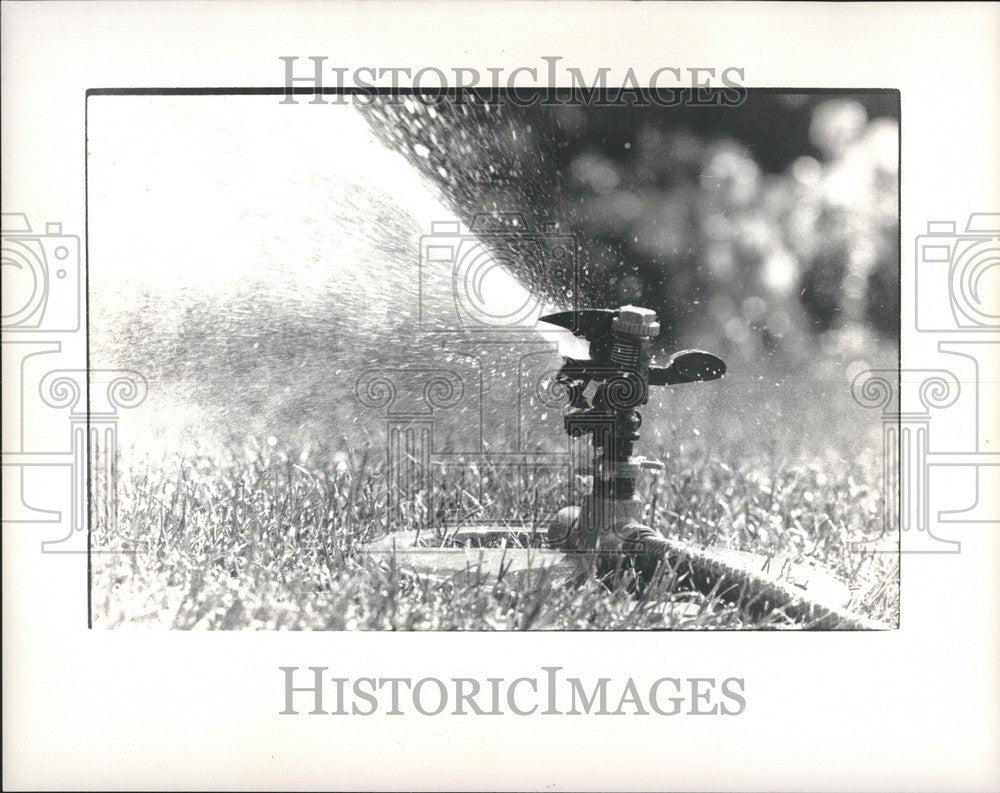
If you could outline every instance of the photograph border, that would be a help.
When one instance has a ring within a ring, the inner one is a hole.
[[[86,568],[87,628],[93,630],[93,523],[97,494],[94,487],[91,426],[90,264],[89,147],[90,97],[113,96],[159,97],[170,96],[373,96],[399,95],[452,96],[462,89],[448,88],[443,89],[375,86],[371,87],[224,87],[118,87],[88,88],[85,93],[84,149],[85,243],[83,252],[84,262],[85,317],[81,321],[85,328],[87,439],[86,468],[87,518],[87,561]],[[897,460],[902,459],[902,346],[903,342],[902,271],[902,144],[903,110],[901,91],[895,88],[788,88],[747,86],[746,95],[775,95],[786,94],[831,96],[895,94],[898,123],[896,200],[897,220],[897,271],[896,294],[900,314],[896,342],[895,414],[896,418]],[[781,633],[804,634],[820,632],[870,632],[859,628],[794,628],[780,632],[768,627],[750,628],[692,629],[648,628],[639,632],[722,633]],[[896,584],[900,594],[895,624],[886,624],[886,630],[897,631],[902,627],[902,528],[883,526],[882,531],[896,531],[896,554],[899,558],[896,574]],[[576,89],[553,86],[527,89],[490,88],[464,89],[474,93],[488,90],[498,94],[506,94],[513,90],[527,91],[572,92]],[[897,476],[895,494],[883,493],[883,498],[896,500],[895,515],[900,515],[903,507],[903,487]],[[584,628],[531,628],[528,633],[588,633],[594,631]],[[467,628],[460,633],[514,634],[518,631],[497,631],[484,628]],[[600,633],[630,633],[635,632],[625,628],[604,628]],[[693,88],[671,89],[685,96],[693,94]],[[719,95],[728,89],[711,87],[708,92]],[[879,485],[884,489],[890,483],[883,481]],[[431,630],[417,632],[438,633],[442,631]]]

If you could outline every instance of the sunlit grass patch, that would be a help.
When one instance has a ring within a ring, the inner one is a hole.
[[[202,456],[131,467],[120,483],[118,527],[94,526],[94,549],[123,552],[94,554],[93,602],[96,625],[228,629],[631,629],[791,627],[780,612],[754,619],[716,597],[678,589],[664,574],[637,599],[625,586],[609,589],[596,580],[567,582],[541,569],[528,576],[440,576],[419,574],[368,555],[363,546],[387,533],[426,525],[433,541],[446,535],[445,520],[503,515],[527,525],[545,521],[567,500],[564,480],[540,473],[515,487],[499,472],[458,468],[434,477],[434,493],[420,493],[387,516],[384,451],[376,446],[314,450],[307,454],[264,441],[225,458]],[[762,444],[762,430],[751,421],[725,421],[727,400],[696,400],[687,405],[679,398],[669,406],[682,415],[643,440],[642,453],[665,460],[666,471],[645,485],[646,521],[668,536],[695,544],[744,550],[822,566],[852,590],[850,607],[865,616],[894,625],[898,614],[898,556],[879,552],[892,548],[892,537],[883,536],[884,493],[878,480],[879,461],[870,436],[878,427],[824,401],[798,409],[798,420],[820,430]]]

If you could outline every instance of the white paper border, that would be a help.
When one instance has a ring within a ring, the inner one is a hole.
[[[4,528],[4,788],[121,789],[229,787],[277,788],[550,789],[991,790],[1000,786],[1000,687],[997,676],[1000,544],[995,526],[960,526],[962,553],[904,558],[901,630],[882,634],[641,634],[449,635],[88,632],[85,628],[85,566],[80,556],[40,554],[37,531]],[[3,4],[3,206],[38,221],[59,220],[67,234],[84,233],[83,118],[86,88],[123,86],[274,86],[281,78],[279,55],[325,54],[341,65],[506,66],[562,55],[579,67],[603,65],[649,72],[661,66],[743,66],[750,87],[888,87],[902,90],[902,211],[904,328],[912,328],[913,282],[907,256],[930,220],[964,220],[973,212],[1000,211],[1000,14],[996,5],[864,4],[485,4],[68,2]],[[748,711],[734,719],[393,718],[277,717],[282,702],[278,665],[329,664],[344,675],[487,674],[512,677],[558,663],[583,677],[628,672],[641,678],[738,675],[747,679]],[[907,332],[903,344],[903,368],[939,368],[934,339]],[[933,431],[950,432],[945,413]]]

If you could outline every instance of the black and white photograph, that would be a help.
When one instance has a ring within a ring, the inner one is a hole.
[[[0,0],[1,300],[2,790],[803,791],[993,793],[1000,789],[1000,409],[1000,3],[889,3],[366,0],[87,0]]]
[[[95,627],[143,626],[184,629],[535,630],[704,629],[889,629],[899,619],[897,494],[882,470],[883,420],[864,406],[899,358],[899,95],[893,91],[733,90],[708,91],[552,91],[280,95],[96,92],[88,97],[87,138],[91,369],[132,372],[145,400],[121,416],[115,481],[91,528],[91,608]]]

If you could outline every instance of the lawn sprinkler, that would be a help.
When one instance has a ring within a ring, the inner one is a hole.
[[[560,511],[548,534],[550,544],[568,551],[585,551],[595,555],[602,577],[619,570],[623,561],[646,562],[664,537],[642,522],[645,506],[635,488],[641,471],[663,471],[663,463],[633,454],[642,422],[638,408],[648,403],[650,387],[713,380],[724,376],[726,364],[716,356],[696,349],[675,353],[663,367],[652,360],[651,345],[661,329],[654,311],[630,305],[617,310],[591,309],[558,313],[542,317],[542,321],[571,330],[589,343],[589,356],[584,359],[567,357],[556,378],[568,395],[569,407],[563,426],[572,439],[588,437],[593,449],[593,490],[580,506],[569,506]],[[644,562],[637,567],[648,576],[654,566]],[[591,383],[596,386],[591,400],[585,395]]]
[[[587,357],[566,357],[554,380],[568,401],[563,425],[572,442],[589,442],[592,485],[579,504],[562,508],[551,523],[542,526],[476,525],[455,527],[440,535],[424,531],[395,532],[367,546],[367,551],[404,570],[425,574],[481,579],[485,576],[507,577],[547,570],[573,581],[592,574],[610,589],[624,583],[637,597],[656,597],[649,584],[667,578],[666,595],[678,590],[695,590],[710,598],[736,605],[740,612],[756,618],[769,618],[778,611],[800,626],[823,629],[884,629],[888,627],[845,609],[851,592],[824,569],[736,549],[701,546],[663,534],[643,522],[645,507],[636,484],[643,471],[663,471],[663,463],[634,454],[642,419],[638,409],[649,402],[650,388],[715,380],[726,374],[725,362],[713,354],[696,350],[676,352],[661,366],[653,360],[652,346],[661,329],[654,311],[630,305],[615,309],[586,309],[549,314],[540,320],[569,330],[589,343]]]

